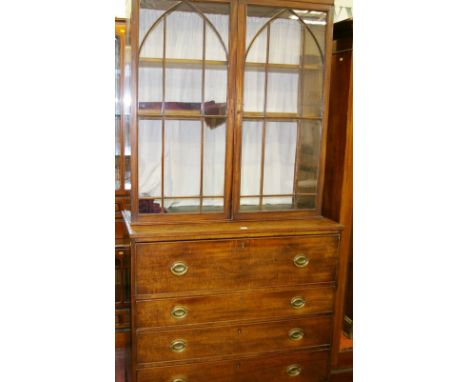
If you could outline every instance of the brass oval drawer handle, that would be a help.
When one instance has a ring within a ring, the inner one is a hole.
[[[173,382],[186,382],[186,380],[181,378],[176,378],[171,381]]]
[[[289,339],[293,341],[297,341],[301,340],[304,336],[304,332],[302,329],[298,328],[294,328],[290,330],[288,334]]]
[[[300,296],[296,296],[292,298],[290,303],[293,308],[295,309],[299,309],[304,307],[306,302],[304,298]]]
[[[186,348],[186,344],[184,340],[180,339],[175,339],[177,340],[172,341],[171,346],[171,350],[174,352],[178,353],[183,352]]]
[[[309,260],[308,257],[302,254],[299,254],[295,256],[293,261],[295,266],[299,268],[301,268],[305,267],[309,264]]]
[[[296,364],[292,364],[294,365],[289,365],[286,369],[287,374],[292,377],[297,376],[301,373],[302,369],[300,365]]]
[[[170,269],[173,274],[177,276],[181,276],[188,272],[188,266],[183,262],[175,262],[171,267]]]
[[[188,313],[187,309],[185,307],[181,306],[176,306],[172,309],[171,314],[171,316],[176,319],[181,319],[186,317]]]

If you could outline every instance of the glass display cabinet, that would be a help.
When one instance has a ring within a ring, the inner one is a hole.
[[[130,66],[128,20],[124,19],[115,19],[115,26],[115,313],[116,347],[129,342],[130,332],[130,255],[129,240],[125,230],[121,210],[128,208],[130,201],[130,159],[131,155],[130,140]]]
[[[129,74],[130,68],[130,59],[127,51],[130,44],[127,29],[127,25],[125,20],[117,20],[115,27],[115,187],[116,195],[128,195],[131,186],[130,171],[130,159],[131,155],[130,136],[130,78]]]
[[[327,6],[305,2],[276,1],[274,7],[259,1],[209,1],[143,0],[139,3],[134,47],[134,70],[138,75],[134,82],[134,151],[132,187],[138,191],[133,194],[132,218],[134,222],[144,222],[246,219],[269,219],[287,214],[292,217],[319,215],[323,185],[324,147],[326,124],[328,67],[325,62],[330,53],[330,15]]]

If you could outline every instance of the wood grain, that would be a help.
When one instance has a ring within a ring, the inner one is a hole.
[[[225,382],[264,382],[269,381],[282,382],[292,381],[297,382],[325,382],[327,374],[328,351],[302,351],[298,352],[281,353],[271,356],[246,358],[227,361],[209,362],[202,364],[190,364],[167,367],[150,368],[137,370],[137,382],[171,382],[177,378],[192,382],[204,382],[208,381]],[[294,364],[301,365],[301,373],[297,376],[292,378],[286,372],[287,367]]]
[[[334,312],[334,294],[335,288],[330,286],[312,288],[266,289],[259,289],[243,292],[225,293],[201,296],[183,296],[170,298],[136,301],[136,328],[153,327],[172,327],[199,324],[228,322],[248,320],[267,320],[273,318],[293,318],[302,317],[313,314]],[[306,302],[305,306],[300,309],[293,309],[290,303],[294,296],[302,296]],[[171,313],[175,307],[182,307],[188,312],[184,318],[174,318]]]
[[[275,351],[296,349],[306,347],[321,346],[330,344],[331,317],[321,316],[312,318],[281,321],[273,321],[266,323],[242,325],[242,324],[225,326],[213,325],[207,327],[192,329],[181,328],[166,330],[161,329],[152,331],[137,332],[136,342],[137,346],[137,363],[147,363],[209,358],[220,354],[237,355],[244,355],[264,353]],[[178,339],[184,340],[186,346],[185,350],[178,353],[171,350],[171,343]],[[291,340],[287,334],[294,328],[300,328],[304,334],[303,338],[299,340]]]
[[[269,286],[291,286],[334,281],[337,262],[338,236],[313,236],[311,237],[297,237],[233,240],[194,241],[179,243],[137,244],[136,249],[136,294],[139,299],[150,295],[164,293],[208,291],[245,289]],[[181,276],[173,275],[170,269],[175,262],[184,262],[188,268],[187,273]],[[309,264],[303,268],[296,267],[293,261],[296,255],[308,256]]]

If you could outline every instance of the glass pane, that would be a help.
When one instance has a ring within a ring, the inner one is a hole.
[[[144,44],[141,48],[140,54],[140,58],[146,57],[151,58],[163,58],[163,41],[164,33],[163,35],[164,27],[163,22],[159,22],[152,29],[147,36]],[[164,12],[155,10],[141,9],[140,11],[139,30],[140,46],[148,30],[162,14]]]
[[[293,19],[289,19],[289,14],[285,12],[278,18],[271,22],[270,26],[269,59],[269,63],[299,65],[301,56],[301,33],[302,27],[300,23]]]
[[[124,148],[125,156],[125,189],[128,190],[131,188],[131,157],[130,134],[130,116],[126,115],[125,117],[124,130],[124,134],[125,150]]]
[[[205,68],[204,98],[205,105],[204,106],[205,114],[210,115],[226,115],[227,87],[227,66],[212,65]]]
[[[222,212],[224,207],[224,199],[222,198],[204,198],[202,201],[202,211],[207,213],[212,212]]]
[[[293,203],[293,197],[291,196],[286,196],[284,197],[264,197],[262,200],[262,210],[265,211],[286,210],[289,210],[294,208]]]
[[[266,29],[261,31],[259,35],[253,41],[251,46],[247,45],[248,50],[246,63],[266,63],[267,41],[267,33]],[[249,27],[253,22],[254,24],[258,23],[257,18],[248,18],[247,22]],[[268,20],[261,20],[260,23],[263,24]],[[249,37],[253,38],[255,36],[247,36],[247,41],[249,41]]]
[[[222,196],[224,193],[224,186],[226,135],[226,125],[223,119],[215,118],[211,118],[212,122],[208,121],[205,121],[204,132],[203,169],[203,195],[212,196]],[[216,200],[216,205],[223,204],[223,199]],[[204,205],[210,205],[204,203]]]
[[[256,197],[241,197],[240,200],[240,211],[244,212],[253,211],[258,211],[259,209],[260,198]]]
[[[115,120],[115,189],[120,189],[120,157],[120,135],[119,137],[120,131],[120,116],[115,115]]]
[[[295,166],[295,158],[297,135],[297,122],[268,122],[266,126],[265,151],[264,179],[263,184],[263,194],[268,195],[277,195],[288,194],[292,195],[293,191],[293,186]]]
[[[165,84],[166,92],[165,96],[167,102],[190,103],[199,103],[194,107],[198,110],[200,110],[200,106],[202,91],[202,74],[201,65],[196,68],[191,68],[169,67],[166,68],[166,86]],[[179,104],[180,109],[184,107]]]
[[[253,69],[247,68],[245,72],[244,79],[244,96],[243,103],[244,111],[247,112],[263,113],[264,109],[265,85],[265,72],[261,69]]]
[[[164,167],[164,196],[168,197],[195,196],[200,195],[200,170],[201,148],[201,125],[200,121],[188,121],[166,120],[165,125],[165,144]],[[163,203],[166,209],[167,204]]]
[[[209,26],[206,27],[206,41],[205,45],[206,53],[206,59],[209,60],[223,61],[227,61],[228,38],[229,34],[229,16],[225,14],[205,14],[214,27],[218,33]]]
[[[267,101],[267,113],[290,113],[297,114],[298,110],[298,99],[299,77],[299,70],[282,70],[276,71],[269,70],[268,74]]]
[[[167,18],[166,39],[166,46],[167,50],[166,57],[171,58],[202,59],[203,49],[203,21],[202,17],[184,4],[179,7],[177,11],[172,12]]]
[[[182,199],[165,199],[164,202],[165,212],[172,213],[195,213],[200,211],[200,199],[190,198],[184,198]]]
[[[320,47],[321,51],[324,52],[325,46],[325,38],[327,19],[327,13],[313,10],[308,11],[294,10],[296,14],[298,14],[304,22],[309,30],[315,37],[317,41],[318,45],[315,49],[319,49],[317,48]]]
[[[257,40],[254,40],[255,36],[258,36],[257,39],[265,39],[266,35],[262,36],[260,30],[265,27],[269,20],[273,17],[279,13],[283,13],[281,8],[276,8],[257,6],[248,6],[247,14],[248,14],[246,29],[246,47],[253,43],[257,43]],[[261,49],[260,47],[257,49]],[[250,61],[249,59],[246,61]]]
[[[321,121],[302,121],[300,131],[300,148],[297,159],[297,168],[296,191],[299,194],[316,194],[317,190],[319,171],[320,154],[321,134]],[[305,198],[299,198],[302,202],[296,208],[315,208],[315,197],[313,205],[306,206],[304,203],[308,202],[312,198],[309,197]]]
[[[241,165],[241,196],[248,195],[260,195],[261,164],[262,160],[262,131],[263,121],[244,121],[242,131],[242,142]]]
[[[311,33],[308,30],[305,34],[305,43],[304,47],[305,51],[304,56],[304,65],[302,73],[302,85],[301,83],[302,93],[301,97],[302,101],[302,112],[304,116],[322,116],[322,103],[323,81],[323,68],[321,55],[321,51]],[[324,40],[324,31],[318,34],[316,30],[314,33],[316,38],[321,37],[319,41],[323,46]],[[313,29],[317,30],[318,26]]]
[[[323,82],[323,73],[321,69],[309,70],[304,70],[302,77],[302,97],[301,95],[302,103],[302,108],[301,112],[304,117],[322,117],[322,104]]]
[[[162,81],[163,74],[162,67],[140,64],[138,75],[138,87],[139,109],[142,110],[151,110],[159,112],[161,108],[160,102],[163,100]],[[160,104],[156,104],[157,101]]]
[[[162,150],[162,124],[161,120],[140,120],[138,128],[139,138],[138,150],[139,178],[139,198],[157,197],[161,197],[161,180],[162,172],[161,168]],[[151,206],[146,210],[152,210]]]
[[[120,63],[120,47],[121,41],[119,36],[115,36],[115,114],[120,114],[120,82],[121,78]]]

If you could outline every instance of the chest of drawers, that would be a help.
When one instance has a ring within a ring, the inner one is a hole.
[[[254,223],[224,223],[216,225],[166,225],[157,227],[128,225],[132,245],[132,288],[133,380],[137,382],[260,381],[327,381],[329,366],[329,352],[332,336],[340,226],[322,218],[316,221],[295,223],[293,233],[284,222]]]

